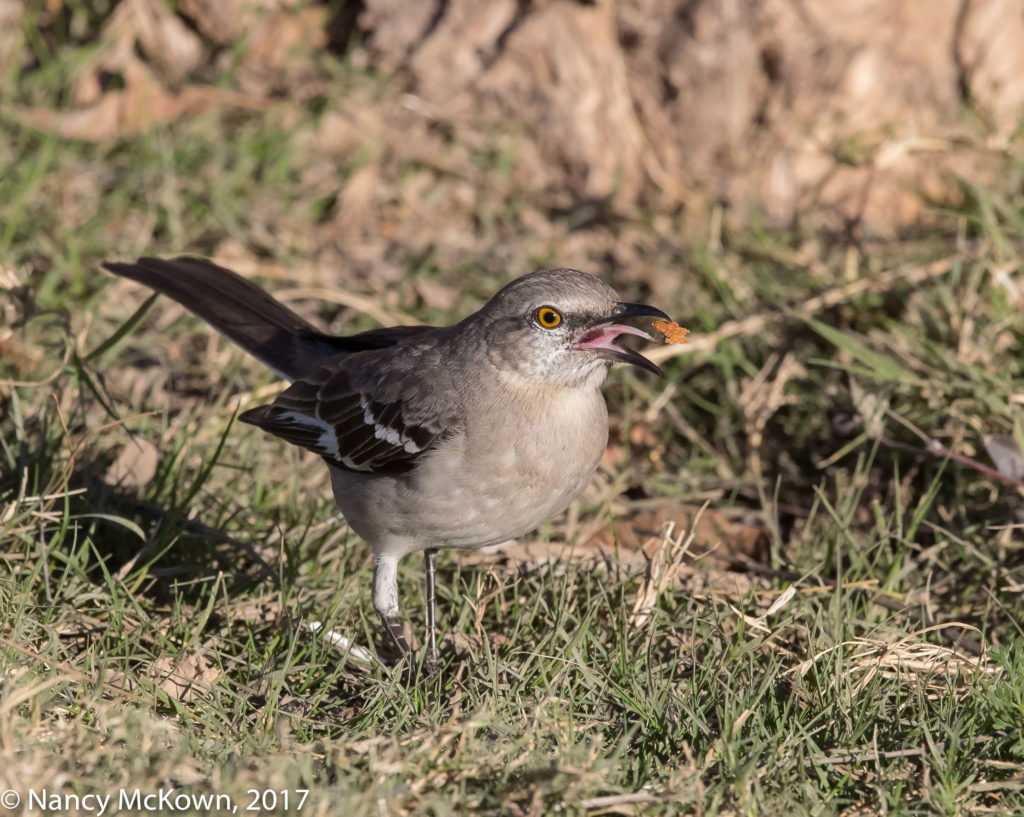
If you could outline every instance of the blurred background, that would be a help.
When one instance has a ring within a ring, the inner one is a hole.
[[[1024,15],[1015,0],[848,0],[810,3],[799,0],[637,0],[633,2],[448,1],[138,0],[81,2],[1,0],[0,58],[6,143],[0,156],[9,192],[27,140],[76,145],[57,199],[40,190],[24,204],[69,237],[105,217],[104,251],[130,254],[155,248],[240,256],[298,257],[370,289],[396,283],[417,264],[515,273],[554,260],[648,283],[661,292],[679,287],[689,241],[719,244],[730,230],[794,231],[805,238],[868,242],[951,224],[941,213],[962,204],[971,186],[1001,177],[1014,153],[1024,94]],[[114,209],[103,199],[135,171],[137,188]],[[251,185],[244,208],[221,188]],[[7,212],[7,252],[20,226]],[[90,259],[100,248],[72,246]]]

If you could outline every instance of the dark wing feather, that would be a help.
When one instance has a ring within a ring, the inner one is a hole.
[[[247,411],[238,418],[318,454],[333,465],[355,471],[385,474],[403,473],[414,467],[418,459],[449,435],[458,432],[461,413],[458,392],[445,388],[428,388],[424,378],[437,375],[444,368],[423,364],[424,349],[430,358],[431,344],[364,352],[342,358],[295,383],[270,405]]]

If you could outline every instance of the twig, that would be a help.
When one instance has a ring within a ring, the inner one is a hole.
[[[949,459],[966,466],[999,481],[1024,489],[1024,481],[1015,478],[1002,473],[995,469],[969,457],[949,449],[932,439],[931,444],[924,446],[916,446],[904,443],[882,436],[878,436],[876,441],[880,444],[891,449],[919,455],[928,455],[944,459]]]
[[[887,292],[899,286],[910,286],[948,274],[957,262],[973,257],[975,253],[966,253],[937,260],[929,264],[891,271],[872,277],[861,278],[848,284],[830,289],[805,301],[789,311],[769,310],[752,315],[740,320],[729,321],[721,325],[717,331],[694,337],[685,345],[662,345],[644,352],[645,356],[657,364],[679,355],[713,350],[722,341],[738,335],[747,336],[762,332],[767,326],[793,318],[805,318],[827,309],[837,306],[861,294]]]
[[[620,805],[650,803],[661,801],[662,797],[652,792],[640,790],[635,792],[589,798],[581,800],[579,804],[582,808],[588,810],[605,809]]]
[[[945,446],[910,421],[890,409],[884,408],[885,414],[908,429],[924,443],[922,447],[914,446],[891,439],[879,434],[869,436],[880,444],[893,449],[915,454],[929,455],[945,459],[949,459],[973,469],[992,478],[1024,489],[1024,481],[1017,479]]]

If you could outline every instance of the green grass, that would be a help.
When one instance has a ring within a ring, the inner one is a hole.
[[[516,160],[506,141],[453,147],[486,220],[447,203],[447,172],[372,154],[393,198],[379,203],[382,225],[411,201],[440,212],[463,243],[446,250],[442,229],[426,244],[412,234],[369,236],[358,253],[331,231],[330,203],[360,163],[330,165],[307,144],[320,114],[284,101],[263,114],[216,111],[135,137],[89,145],[38,134],[0,115],[0,788],[79,794],[125,791],[225,794],[244,811],[256,790],[307,798],[301,813],[491,813],[981,814],[1024,812],[1021,503],[1019,489],[980,470],[986,434],[1021,435],[1021,157],[1009,158],[1004,189],[973,189],[964,206],[916,238],[836,245],[823,235],[728,234],[721,247],[687,237],[679,217],[588,227],[593,255],[575,260],[639,299],[648,289],[699,338],[753,314],[773,316],[757,328],[668,362],[665,383],[619,372],[607,387],[622,457],[611,460],[567,520],[555,520],[539,536],[579,544],[579,555],[551,565],[440,557],[441,673],[423,684],[407,684],[398,670],[346,660],[309,627],[316,620],[366,646],[382,642],[369,602],[370,558],[337,514],[319,462],[232,421],[238,409],[274,396],[273,378],[162,298],[131,322],[147,293],[97,270],[102,257],[236,248],[276,292],[295,284],[363,295],[382,312],[453,321],[538,257],[561,263],[571,215],[540,232],[517,219],[532,191],[494,189],[493,168]],[[594,566],[581,533],[668,503],[694,510],[706,502],[723,533],[696,542],[656,598],[649,622],[633,620],[644,561],[622,544],[619,559]],[[40,70],[23,72],[3,97],[23,105],[58,105],[85,43],[52,49],[40,38]],[[809,297],[864,277],[949,257],[950,271],[916,283],[852,294],[809,316],[799,310]],[[727,520],[762,530],[768,557],[729,574],[701,551],[741,557]],[[370,315],[339,302],[302,301],[297,308],[342,332],[375,325]],[[135,440],[156,446],[154,470],[117,485],[109,466]],[[418,637],[424,626],[421,560],[410,557],[400,573],[403,604]],[[622,270],[604,252],[617,228],[644,259],[641,271]],[[336,65],[337,97],[376,81]],[[449,298],[425,296],[424,279]]]

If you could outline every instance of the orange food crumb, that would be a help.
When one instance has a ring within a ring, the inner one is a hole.
[[[681,326],[674,322],[665,320],[653,321],[653,327],[665,336],[665,342],[671,344],[684,344],[688,343],[688,338],[689,330]]]

